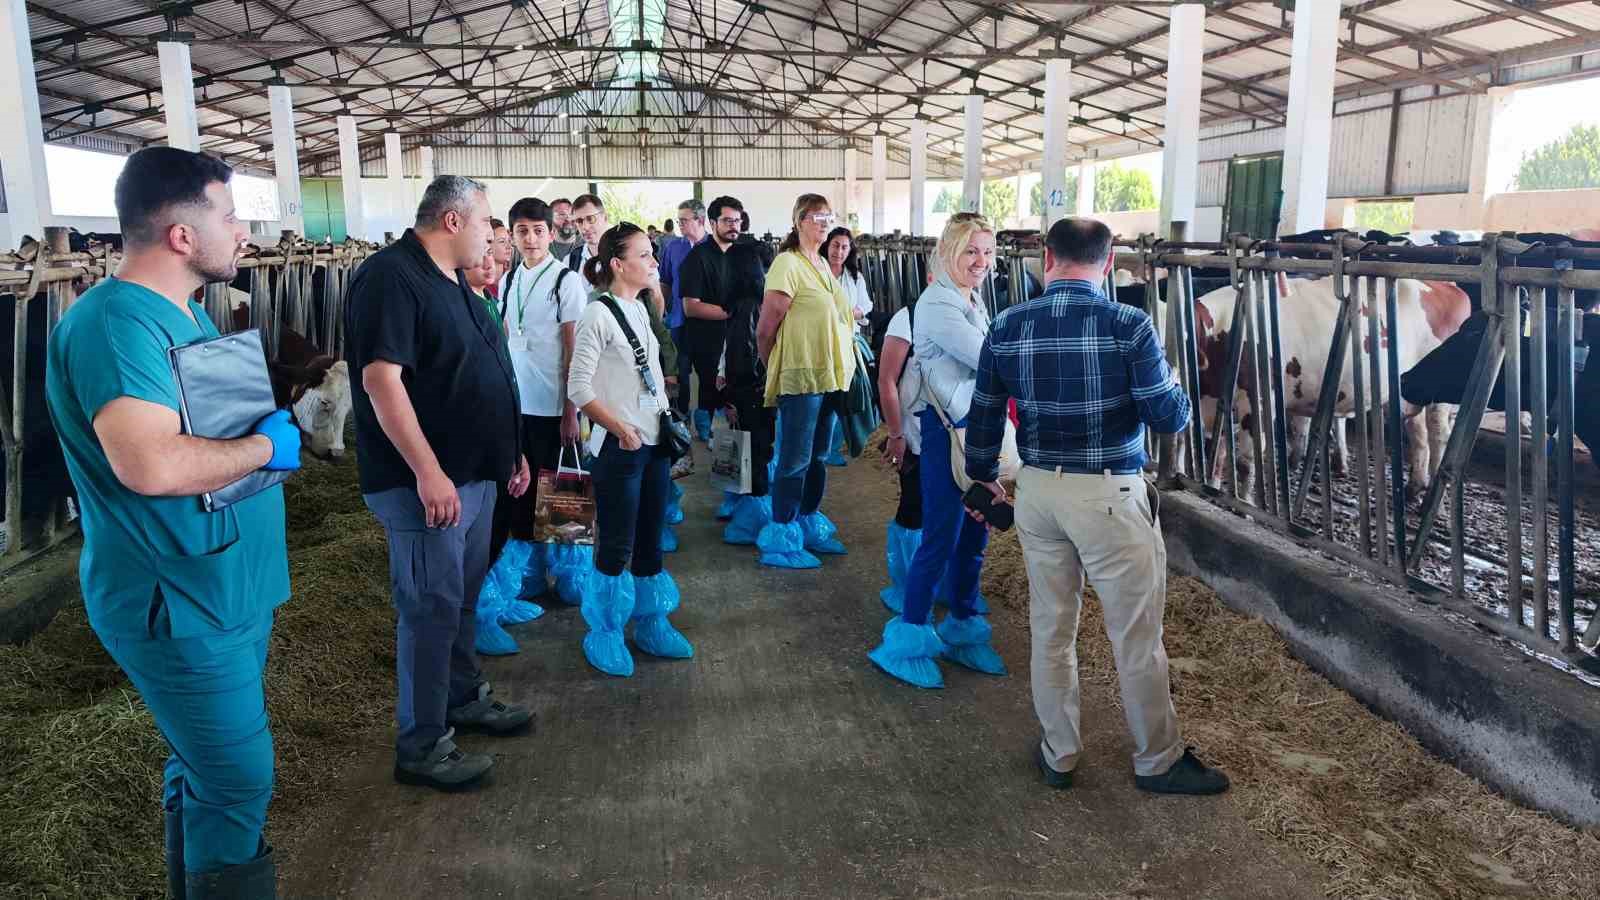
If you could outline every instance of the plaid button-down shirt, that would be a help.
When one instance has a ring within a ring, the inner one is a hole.
[[[1009,397],[1016,399],[1019,414],[1018,447],[1023,463],[1031,467],[1082,472],[1136,472],[1146,463],[1144,427],[1160,433],[1177,433],[1189,423],[1190,405],[1165,358],[1148,314],[1106,298],[1094,282],[1058,279],[1040,297],[1009,308],[996,318],[982,349],[966,436],[967,476],[982,482],[996,479]]]

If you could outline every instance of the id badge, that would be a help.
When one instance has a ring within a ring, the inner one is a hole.
[[[639,406],[642,411],[647,412],[656,412],[660,410],[660,404],[657,396],[648,392],[641,392],[639,396]]]
[[[509,349],[514,352],[530,352],[532,348],[529,338],[523,334],[512,334],[508,339]]]

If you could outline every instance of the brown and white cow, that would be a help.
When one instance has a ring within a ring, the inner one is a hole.
[[[341,457],[345,451],[344,438],[345,423],[352,409],[352,399],[347,362],[322,353],[302,335],[290,328],[280,328],[277,358],[268,365],[277,407],[291,409],[303,435],[303,446],[315,456],[324,459]],[[249,327],[249,308],[246,302],[237,302],[233,310],[234,330],[243,330]]]
[[[1291,465],[1306,452],[1311,417],[1315,414],[1339,309],[1332,279],[1294,280],[1279,277],[1279,327],[1286,414],[1291,417]],[[1380,385],[1367,384],[1368,395],[1386,399],[1388,386],[1388,341],[1395,341],[1400,372],[1406,371],[1456,331],[1471,312],[1468,295],[1453,283],[1397,280],[1397,323],[1387,323],[1379,309],[1379,347],[1373,348],[1367,335],[1369,310],[1362,304],[1360,324],[1363,349],[1363,374],[1371,374],[1365,354],[1378,351]],[[1224,287],[1202,296],[1196,304],[1196,326],[1201,344],[1201,386],[1203,396],[1219,397],[1236,299],[1234,288]],[[1425,490],[1441,460],[1450,425],[1448,406],[1423,408],[1402,402],[1407,441],[1408,493],[1414,496]],[[1347,354],[1335,405],[1333,467],[1337,475],[1349,470],[1344,421],[1355,414],[1350,358]],[[1251,374],[1246,355],[1235,390],[1235,406],[1241,424],[1250,407],[1243,389]],[[1250,442],[1239,439],[1241,483],[1248,483]]]

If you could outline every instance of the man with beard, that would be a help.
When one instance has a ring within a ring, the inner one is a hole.
[[[554,241],[550,244],[549,254],[557,259],[563,260],[575,249],[582,244],[583,240],[573,222],[573,202],[566,198],[560,198],[550,204],[554,217],[555,226]]]
[[[300,433],[283,410],[266,416],[249,435],[224,441],[183,434],[178,390],[167,351],[219,334],[193,295],[203,284],[232,281],[248,230],[236,215],[228,184],[232,169],[215,157],[159,146],[131,155],[116,183],[115,200],[127,254],[116,276],[100,282],[70,307],[51,336],[47,360],[47,400],[79,499],[83,535],[79,575],[87,614],[95,633],[140,694],[170,748],[163,784],[168,890],[175,897],[274,898],[274,856],[261,837],[273,785],[273,748],[265,707],[263,673],[274,609],[289,598],[283,495],[278,485],[208,513],[197,496],[220,489],[258,469],[291,470],[299,467]]]
[[[423,193],[413,228],[362,264],[350,282],[345,320],[358,446],[358,471],[363,499],[387,531],[393,600],[397,614],[397,730],[393,776],[397,782],[453,791],[479,781],[494,764],[491,755],[459,750],[453,740],[457,729],[508,735],[531,725],[531,711],[497,701],[475,660],[476,604],[488,568],[496,483],[504,482],[510,497],[520,497],[529,486],[528,464],[520,451],[518,393],[505,332],[482,300],[472,296],[464,270],[479,265],[493,237],[484,185],[463,176],[438,176]]]

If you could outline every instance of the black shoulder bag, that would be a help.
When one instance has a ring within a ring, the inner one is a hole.
[[[652,380],[646,352],[614,298],[607,293],[600,297],[614,317],[631,347],[634,357],[637,372],[646,391],[661,405],[660,420],[660,435],[656,448],[657,454],[666,456],[674,463],[690,453],[692,439],[688,428],[680,416],[665,403]]]

